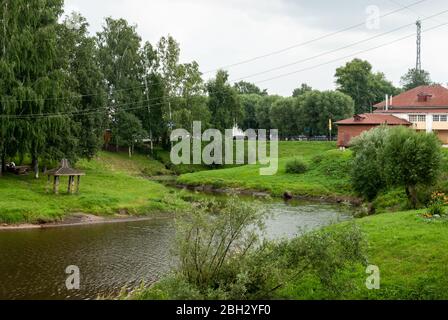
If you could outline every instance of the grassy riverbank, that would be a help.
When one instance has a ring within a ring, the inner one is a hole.
[[[342,152],[336,149],[336,144],[331,142],[279,142],[279,169],[276,175],[270,176],[261,176],[259,172],[261,165],[246,166],[209,171],[204,171],[181,175],[178,183],[193,186],[212,186],[216,188],[236,188],[250,190],[265,191],[275,196],[282,196],[287,190],[294,195],[307,196],[353,196],[349,181],[349,160],[351,156],[351,151]],[[286,173],[286,163],[295,158],[303,160],[308,166],[309,170],[303,174],[298,175]]]
[[[421,215],[422,211],[410,211],[406,212],[384,214],[363,218],[357,222],[364,234],[368,244],[367,256],[369,264],[378,266],[380,270],[381,290],[367,290],[365,283],[367,276],[363,267],[355,271],[348,271],[342,276],[341,283],[352,281],[354,287],[345,289],[338,298],[351,299],[448,299],[448,253],[446,249],[448,245],[448,219],[430,220],[424,219]],[[329,292],[323,289],[315,279],[311,278],[300,281],[291,282],[277,293],[279,298],[296,299],[317,299],[334,298]],[[338,225],[329,228],[339,228],[344,225]]]
[[[159,175],[169,173],[161,163],[140,155],[136,155],[131,160],[124,154],[102,152],[92,161],[81,160],[76,167],[85,171],[87,175],[81,179],[80,195],[65,195],[67,179],[61,179],[61,195],[46,193],[46,176],[36,180],[31,175],[23,176],[6,175],[0,178],[0,222],[9,224],[18,223],[50,222],[64,218],[67,214],[80,212],[98,215],[111,215],[119,213],[133,215],[141,215],[159,212],[168,212],[186,205],[171,190],[158,183],[147,180],[143,176]]]
[[[265,297],[261,291],[261,298],[295,300],[325,300],[329,299],[348,300],[427,300],[448,299],[448,235],[448,218],[429,220],[422,217],[423,211],[409,211],[405,212],[382,214],[364,218],[356,221],[360,229],[366,244],[364,253],[367,259],[367,264],[378,266],[380,273],[380,290],[368,290],[366,286],[367,274],[365,264],[357,263],[347,265],[337,270],[326,270],[331,273],[335,272],[333,277],[327,279],[331,284],[324,285],[320,280],[322,275],[314,271],[302,272],[302,265],[297,261],[298,267],[293,263],[277,263],[273,261],[260,268],[267,268],[273,277],[271,287],[276,287],[280,283],[276,292]],[[322,236],[313,238],[316,242],[307,243],[307,247],[280,245],[281,250],[269,253],[282,261],[284,252],[297,252],[297,257],[301,257],[303,250],[310,250],[314,261],[321,261],[326,264],[328,260],[339,259],[332,247],[338,244],[333,242],[329,248],[320,248],[326,235],[341,231],[346,227],[351,228],[351,222],[332,226],[322,230]],[[185,282],[180,283],[172,277],[168,277],[150,288],[137,290],[130,298],[137,299],[201,299],[202,295],[195,292],[197,296],[189,296],[191,289]],[[268,269],[272,265],[276,270]]]

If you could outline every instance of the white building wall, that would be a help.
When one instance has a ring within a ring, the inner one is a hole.
[[[433,115],[431,114],[426,114],[426,129],[427,133],[431,133],[433,130]]]
[[[403,119],[407,121],[409,121],[409,116],[410,115],[401,113],[399,114],[394,114],[392,115],[398,118]]]

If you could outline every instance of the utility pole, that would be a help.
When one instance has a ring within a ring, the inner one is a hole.
[[[150,145],[151,153],[153,156],[153,138],[152,134],[151,117],[151,109],[149,101],[149,95],[147,79],[145,76],[145,78],[146,95],[148,102],[147,100],[148,104],[147,109],[149,117],[149,125],[150,131],[149,129],[150,141]]]
[[[419,72],[421,72],[422,68],[421,57],[421,21],[419,20],[418,19],[416,23],[417,27],[417,55],[416,66],[416,70]]]
[[[329,127],[330,141],[334,140],[333,139],[332,131],[333,127],[332,119],[330,117],[329,122]]]

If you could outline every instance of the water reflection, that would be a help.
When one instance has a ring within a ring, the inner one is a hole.
[[[160,278],[173,264],[172,254],[170,249],[174,239],[175,230],[173,219],[160,219],[152,221],[145,221],[40,230],[16,231],[0,232],[0,299],[88,299],[109,294],[115,294],[126,285],[134,286],[143,281],[150,283]],[[301,232],[322,227],[338,221],[343,221],[351,218],[348,209],[330,205],[299,203],[276,203],[265,203],[271,215],[267,223],[267,236],[271,239],[293,237]],[[81,291],[68,291],[65,287],[65,268],[70,265],[77,265],[81,270]]]

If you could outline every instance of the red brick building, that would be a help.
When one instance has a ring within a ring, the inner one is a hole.
[[[338,127],[338,147],[349,147],[352,139],[358,136],[362,133],[371,129],[377,127],[381,125],[387,125],[398,126],[396,125],[410,126],[413,124],[408,121],[392,115],[382,114],[363,114],[359,115],[356,115],[352,118],[346,119],[335,123]]]

